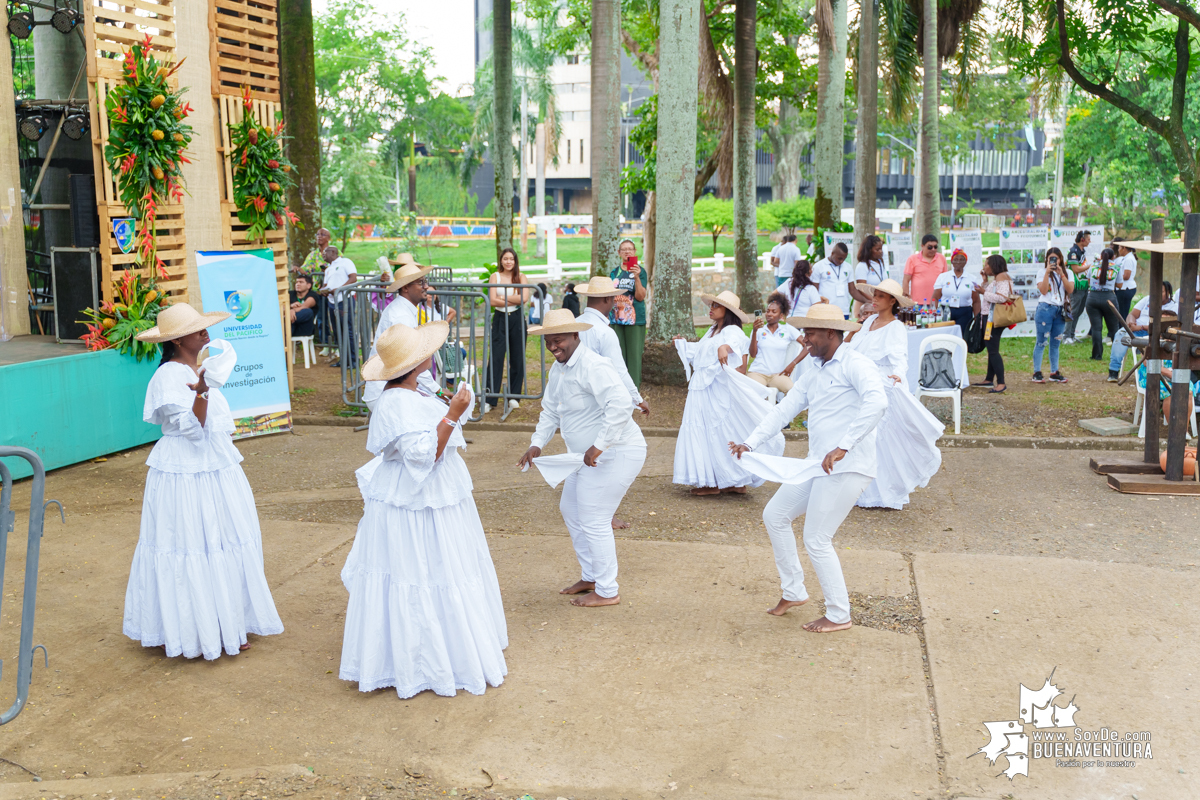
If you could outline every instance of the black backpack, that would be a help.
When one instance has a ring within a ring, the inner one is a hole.
[[[927,389],[953,389],[959,387],[955,376],[952,351],[942,348],[937,348],[926,352],[923,356],[920,368],[919,381],[920,387]]]

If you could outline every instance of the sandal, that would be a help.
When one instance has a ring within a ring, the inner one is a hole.
[[[994,387],[994,381],[986,381],[971,384],[970,385],[974,387]]]
[[[993,388],[989,390],[989,393],[1002,393],[1006,392],[1008,386],[1004,386],[1006,387],[1002,389],[997,389]]]

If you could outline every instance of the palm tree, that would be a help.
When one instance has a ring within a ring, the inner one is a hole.
[[[735,13],[735,51],[734,68],[735,110],[734,231],[738,294],[746,308],[756,309],[762,307],[757,257],[756,193],[756,173],[755,154],[757,143],[757,130],[755,122],[757,57],[756,34],[757,0],[736,0]]]
[[[592,274],[608,275],[619,266],[617,247],[620,236],[619,210],[620,202],[620,146],[621,124],[620,99],[620,0],[592,0],[591,37],[591,112],[590,116],[592,205],[593,211],[592,244]]]
[[[815,13],[818,32],[818,96],[813,169],[816,187],[815,210],[815,225],[824,228],[832,227],[839,220],[843,196],[842,185],[842,172],[844,156],[845,88],[847,37],[847,0],[818,0]]]
[[[877,173],[876,164],[878,118],[879,56],[878,52],[880,5],[878,0],[861,0],[857,63],[857,117],[855,151],[855,198],[854,227],[856,244],[860,244],[867,235],[873,234],[876,228],[875,208],[876,204]]]
[[[491,143],[495,173],[495,192],[494,203],[496,250],[498,262],[501,250],[512,247],[513,150],[512,143],[513,126],[511,113],[492,113],[493,127]],[[493,76],[493,105],[495,109],[510,109],[513,103],[512,56],[512,23],[511,0],[493,0],[493,49],[492,54]]]
[[[938,132],[938,112],[940,96],[940,61],[938,49],[937,0],[922,0],[922,51],[923,84],[919,124],[918,149],[919,168],[914,196],[919,204],[914,212],[912,231],[914,247],[927,234],[940,235],[940,198]]]

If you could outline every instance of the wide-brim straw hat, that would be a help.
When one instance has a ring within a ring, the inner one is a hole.
[[[369,381],[387,381],[406,374],[435,353],[448,340],[449,324],[445,321],[434,321],[414,329],[402,324],[390,326],[376,342],[376,354],[363,365],[362,378]]]
[[[393,273],[393,281],[387,288],[387,292],[393,292],[410,283],[426,275],[432,270],[433,266],[422,266],[413,262],[410,255],[408,262],[388,261],[397,267]],[[402,259],[409,254],[401,254]]]
[[[799,329],[815,329],[819,328],[840,330],[849,332],[859,330],[862,326],[857,322],[845,319],[841,308],[835,304],[825,303],[819,303],[811,306],[805,316],[788,318],[788,324]]]
[[[162,343],[189,335],[216,325],[232,316],[230,312],[214,312],[200,313],[187,303],[176,303],[158,313],[156,326],[136,336],[139,341],[154,343]]]
[[[752,315],[744,311],[740,307],[740,298],[736,295],[729,291],[722,291],[719,295],[701,294],[700,297],[701,301],[710,305],[714,302],[721,305],[735,314],[744,323],[749,322]]]
[[[528,329],[529,334],[542,336],[555,334],[576,333],[591,329],[592,324],[578,321],[570,309],[555,309],[546,313],[542,324],[533,326]]]
[[[394,266],[400,266],[406,264],[416,264],[417,262],[411,253],[404,252],[398,255],[396,259],[387,258],[388,263]]]
[[[893,279],[888,278],[881,281],[879,284],[872,286],[868,284],[861,287],[866,291],[881,291],[891,295],[897,299],[903,308],[909,308],[915,305],[914,301],[904,295],[902,285]]]
[[[613,297],[624,293],[624,290],[618,288],[610,277],[604,276],[593,276],[587,284],[576,284],[574,290],[576,294],[588,297]]]

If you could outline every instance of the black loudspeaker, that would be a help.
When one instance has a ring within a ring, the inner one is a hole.
[[[60,338],[64,340],[77,339],[87,333],[86,325],[78,321],[83,319],[82,310],[93,305],[93,280],[91,266],[91,254],[84,252],[55,252],[54,257],[55,268],[54,277],[56,312]],[[100,259],[97,255],[97,266]]]
[[[95,179],[93,174],[70,174],[69,179],[69,198],[74,247],[96,247],[100,243],[98,214],[95,193]]]

